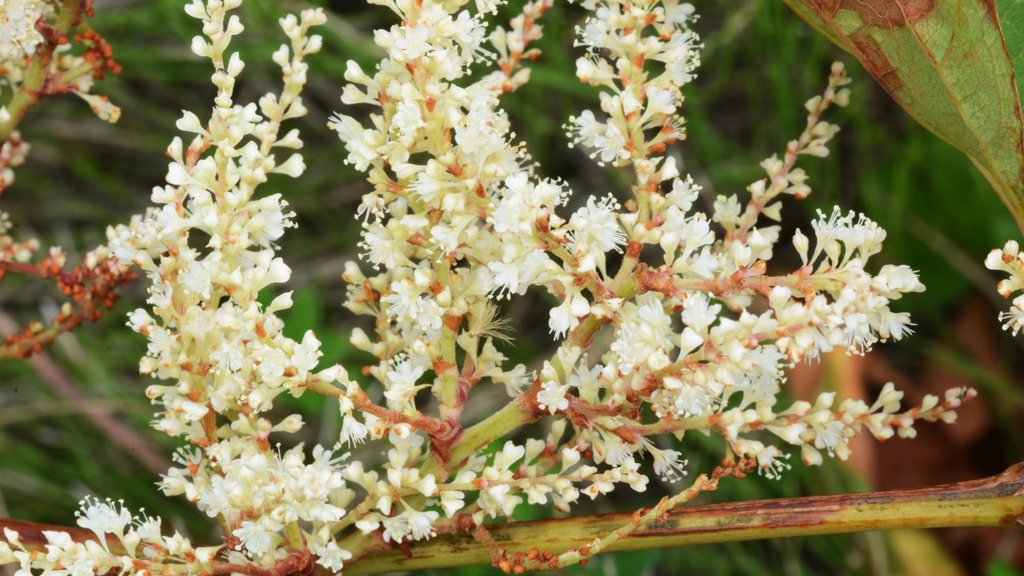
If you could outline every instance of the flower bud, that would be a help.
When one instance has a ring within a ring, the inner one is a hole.
[[[301,415],[295,414],[291,414],[275,427],[278,430],[290,433],[296,433],[303,427],[303,423]]]
[[[293,291],[288,291],[276,297],[267,309],[265,313],[270,314],[282,310],[286,310],[291,308],[293,304],[292,297]]]
[[[241,34],[244,30],[244,26],[242,25],[238,16],[236,15],[232,15],[229,20],[228,24],[225,30],[225,33],[232,36]]]
[[[570,308],[572,314],[577,317],[585,316],[590,313],[590,303],[581,293],[577,292],[571,299]]]
[[[824,143],[818,140],[814,140],[806,147],[801,152],[802,154],[806,154],[821,158],[827,157],[830,153],[828,147],[824,145]]]
[[[821,455],[812,445],[804,443],[801,447],[802,459],[805,465],[812,466],[821,465],[823,460]]]
[[[563,464],[562,471],[576,464],[580,459],[580,453],[574,448],[566,447],[561,451]]]
[[[687,327],[683,331],[680,337],[680,358],[681,358],[697,350],[698,347],[703,346],[705,341],[704,338],[691,328]]]
[[[848,460],[852,452],[847,443],[839,443],[834,449],[834,453],[835,457],[842,461]]]
[[[543,441],[535,438],[530,438],[526,440],[525,449],[525,462],[529,462],[542,453],[546,445]]]
[[[795,232],[792,240],[793,244],[801,258],[802,262],[805,266],[808,264],[808,257],[807,253],[809,248],[809,240],[798,228]]]
[[[139,534],[135,531],[131,529],[124,537],[122,541],[125,548],[129,555],[134,556],[136,548],[141,541]]]
[[[370,351],[371,343],[365,332],[361,328],[357,328],[353,329],[350,339],[350,343],[356,348],[363,351]]]
[[[825,246],[825,252],[834,266],[838,266],[839,262],[839,258],[842,250],[842,246],[838,240],[833,239],[828,241]]]
[[[321,50],[323,43],[323,38],[319,35],[312,35],[309,39],[303,51],[307,54],[311,54],[319,52]]]
[[[210,46],[203,37],[198,35],[193,38],[191,46],[192,51],[197,55],[201,57],[210,57]]]
[[[283,173],[295,178],[300,177],[306,168],[301,154],[293,154],[286,162],[274,168],[271,172],[276,173]]]
[[[150,374],[157,369],[158,363],[156,359],[147,356],[140,359],[140,374]]]
[[[211,563],[219,550],[224,546],[217,546],[201,547],[196,549],[195,554],[198,561],[202,564],[207,565]]]

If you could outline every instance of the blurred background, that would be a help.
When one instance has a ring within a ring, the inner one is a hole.
[[[928,288],[895,304],[915,318],[917,334],[901,343],[880,345],[864,358],[835,354],[791,371],[783,403],[835,389],[841,397],[872,398],[886,382],[896,382],[909,406],[953,386],[974,385],[981,396],[961,409],[957,425],[920,424],[917,439],[855,443],[852,461],[807,469],[796,455],[781,481],[755,476],[728,482],[696,503],[919,487],[993,475],[1024,459],[1023,392],[1019,378],[1024,338],[1014,340],[1001,330],[996,314],[1010,305],[995,293],[996,278],[981,265],[985,254],[1020,233],[986,182],[962,154],[916,125],[851,57],[817,35],[778,0],[723,0],[695,3],[701,19],[693,26],[705,43],[697,80],[683,91],[688,139],[670,151],[704,189],[702,209],[709,213],[716,194],[739,194],[763,173],[757,164],[799,134],[805,122],[804,101],[824,89],[831,61],[844,61],[854,81],[852,105],[827,116],[842,127],[828,159],[801,159],[814,193],[803,202],[788,198],[775,273],[785,273],[800,265],[787,240],[795,226],[807,230],[816,210],[839,206],[864,212],[889,231],[884,250],[872,264],[911,264]],[[124,112],[115,126],[96,120],[82,101],[71,96],[46,99],[20,126],[32,152],[0,203],[16,225],[15,236],[65,248],[71,263],[105,240],[103,229],[144,211],[152,186],[162,185],[168,159],[164,155],[182,108],[206,116],[214,95],[210,68],[187,48],[199,24],[184,14],[181,0],[97,0],[93,27],[109,41],[124,72],[95,87]],[[176,442],[148,427],[153,411],[142,393],[150,381],[137,373],[146,341],[125,327],[127,312],[145,304],[145,282],[133,283],[113,313],[60,339],[37,364],[11,360],[0,363],[0,516],[72,526],[78,500],[88,494],[123,499],[130,509],[143,508],[201,544],[217,538],[215,525],[181,497],[168,500],[155,489],[153,468],[168,462]],[[350,109],[339,102],[346,60],[353,59],[370,71],[383,54],[372,42],[373,29],[393,25],[392,12],[357,0],[320,0],[330,17],[322,53],[310,58],[310,81],[303,98],[311,114],[290,124],[301,129],[308,172],[298,181],[277,176],[264,186],[263,194],[283,192],[300,225],[282,237],[281,252],[292,269],[295,307],[282,315],[292,338],[312,328],[323,342],[324,364],[343,362],[353,375],[372,358],[347,343],[351,327],[366,324],[341,308],[343,263],[356,257],[355,207],[370,185],[343,161],[346,152],[325,123],[335,110],[364,119],[369,107]],[[619,575],[678,573],[720,575],[891,574],[1012,576],[1024,567],[1022,533],[993,528],[857,534],[749,542],[603,556],[568,573]],[[525,140],[544,177],[564,177],[579,198],[613,192],[624,200],[629,184],[627,172],[600,168],[581,150],[568,148],[562,127],[570,114],[597,106],[597,91],[574,78],[573,28],[585,18],[579,6],[559,2],[542,18],[545,36],[528,85],[502,100],[519,140]],[[239,11],[247,32],[232,43],[247,64],[236,88],[236,101],[252,101],[279,86],[279,70],[269,57],[283,39],[276,19],[309,3],[249,1]],[[43,281],[9,275],[0,286],[0,320],[18,324],[54,316],[64,297]],[[535,362],[555,349],[547,328],[547,299],[533,292],[508,311],[519,343],[503,351],[516,362]],[[307,425],[294,441],[333,444],[340,428],[336,403],[311,394],[298,399],[280,396],[274,412],[302,414]],[[578,511],[594,513],[637,509],[680,487],[665,484],[640,495],[621,490]],[[712,470],[723,452],[720,439],[696,435],[679,443],[693,474]],[[86,417],[99,411],[131,428],[143,442],[127,450]],[[466,417],[485,414],[504,399],[498,391],[468,409]],[[492,21],[504,24],[521,9],[522,0],[511,0]],[[517,520],[551,516],[550,509],[521,507]],[[495,574],[492,567],[471,567],[445,573]],[[70,402],[65,387],[72,386],[90,399]],[[359,458],[382,459],[369,448]]]

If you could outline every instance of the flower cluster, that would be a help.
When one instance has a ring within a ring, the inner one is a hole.
[[[271,432],[297,432],[302,426],[301,418],[292,415],[275,425],[259,415],[271,409],[277,396],[287,391],[298,396],[309,379],[332,381],[346,375],[340,366],[317,371],[320,343],[310,331],[299,343],[281,334],[282,323],[273,313],[291,307],[290,292],[279,296],[265,309],[255,299],[266,286],[287,281],[291,271],[275,253],[275,242],[292,223],[280,195],[256,197],[256,188],[275,172],[297,178],[305,169],[300,154],[277,155],[303,146],[296,129],[280,136],[281,123],[307,113],[300,98],[308,67],[303,58],[319,50],[323,41],[307,30],[326,21],[322,10],[305,10],[299,19],[291,15],[280,23],[290,42],[272,55],[283,71],[284,88],[280,95],[267,94],[257,103],[239,104],[233,99],[234,82],[245,66],[237,53],[227,54],[231,39],[244,30],[238,18],[227,14],[241,2],[195,1],[185,11],[203,22],[204,35],[193,39],[193,52],[212,61],[218,94],[208,122],[187,110],[177,124],[180,130],[196,134],[186,149],[177,137],[169,148],[168,186],[154,188],[151,200],[162,207],[113,232],[111,243],[119,260],[137,264],[153,279],[149,300],[155,316],[140,308],[131,315],[129,326],[150,338],[149,352],[140,365],[142,372],[174,384],[151,386],[146,393],[166,410],[153,425],[173,436],[181,436],[203,449],[178,455],[185,468],[172,469],[161,486],[167,495],[185,494],[211,516],[219,518],[234,547],[257,559],[279,548],[285,527],[301,521],[314,522],[314,532],[344,515],[345,486],[330,450],[314,449],[314,463],[304,464],[301,448],[282,455],[272,452],[267,438]],[[217,414],[231,415],[231,428],[220,428]]]
[[[121,263],[113,257],[108,246],[103,245],[87,253],[81,265],[77,266],[70,272],[66,271],[66,254],[58,247],[51,247],[44,258],[36,265],[28,264],[28,260],[39,248],[38,242],[32,239],[16,243],[6,232],[6,214],[0,213],[0,279],[10,270],[32,274],[44,279],[55,279],[58,289],[72,300],[62,304],[58,315],[46,326],[38,322],[29,322],[21,332],[10,335],[0,345],[0,358],[25,358],[42,351],[43,344],[50,345],[59,334],[73,330],[85,320],[96,321],[115,305],[119,298],[116,290],[135,280],[137,276],[131,269],[130,264]]]
[[[304,56],[319,51],[321,39],[307,30],[326,21],[320,9],[283,19],[281,25],[291,42],[272,56],[283,69],[284,88],[280,95],[267,94],[257,103],[239,104],[232,99],[235,80],[245,67],[238,54],[227,53],[232,38],[244,30],[238,18],[227,14],[241,2],[195,1],[186,12],[203,22],[204,35],[194,38],[193,51],[212,60],[218,95],[207,122],[186,111],[177,127],[195,135],[187,149],[177,137],[167,151],[171,159],[166,186],[153,189],[152,201],[162,207],[109,232],[113,253],[124,265],[137,264],[152,280],[149,301],[153,313],[140,309],[131,314],[129,326],[150,338],[149,353],[141,362],[141,371],[171,384],[151,386],[146,393],[165,409],[153,426],[201,447],[177,456],[183,468],[173,468],[161,484],[165,494],[185,494],[223,524],[234,553],[273,562],[271,551],[280,548],[285,526],[314,521],[315,534],[305,541],[314,545],[318,529],[343,517],[346,491],[331,450],[314,449],[312,463],[305,463],[301,448],[278,455],[266,440],[271,432],[295,432],[302,427],[301,417],[292,416],[274,425],[258,415],[270,409],[277,394],[289,391],[298,395],[308,379],[334,380],[345,373],[340,367],[317,371],[319,341],[309,332],[300,344],[283,336],[275,313],[292,305],[286,293],[264,309],[255,299],[261,289],[287,280],[291,271],[274,254],[274,243],[292,223],[280,196],[255,197],[256,189],[274,172],[296,177],[305,169],[300,155],[290,153],[280,160],[279,151],[302,147],[297,130],[280,135],[281,122],[306,114],[299,95],[307,77]],[[193,552],[164,545],[158,563],[184,554],[183,570],[195,561]],[[118,533],[106,520],[89,522],[99,535]],[[128,572],[155,571],[148,563],[130,562],[123,566]],[[216,414],[231,415],[231,427],[219,427]],[[327,531],[319,531],[320,548],[327,546]]]
[[[1020,253],[1019,247],[1017,242],[1010,240],[1000,249],[991,250],[985,261],[985,265],[988,269],[1002,271],[1010,276],[1000,281],[997,288],[1002,297],[1008,298],[1013,294],[1024,289],[1024,257]],[[1011,329],[1015,337],[1024,325],[1024,294],[1015,297],[1009,311],[1000,313],[999,318],[1004,322],[1004,330]]]
[[[46,540],[45,551],[30,551],[22,544],[18,532],[8,529],[3,530],[6,542],[0,542],[0,563],[19,562],[22,568],[14,574],[21,576],[30,576],[33,569],[49,574],[60,574],[74,576],[88,576],[114,571],[118,573],[152,573],[163,568],[188,573],[196,573],[210,568],[214,556],[221,546],[193,548],[188,539],[176,532],[173,536],[162,536],[160,519],[142,515],[134,517],[122,506],[109,500],[105,502],[86,498],[77,514],[79,526],[93,532],[98,539],[76,542],[67,532],[43,531]],[[121,556],[111,551],[111,539],[120,547]],[[138,570],[137,565],[148,565],[150,570]],[[158,557],[159,563],[149,562]]]
[[[53,5],[42,0],[11,0],[4,3],[0,11],[0,58],[10,61],[30,56],[35,53],[36,46],[45,40],[36,28],[36,22],[47,14],[53,12]]]
[[[44,97],[72,92],[86,100],[101,119],[115,123],[121,111],[105,98],[90,94],[94,81],[103,78],[108,71],[119,74],[120,68],[112,57],[112,49],[85,21],[92,15],[91,0],[70,2],[54,0],[10,0],[0,4],[0,82],[10,89],[11,95],[0,109],[0,193],[15,182],[15,169],[24,163],[31,147],[20,135],[17,127],[27,112]],[[0,212],[0,278],[10,271],[57,279],[58,288],[74,301],[63,304],[58,316],[46,326],[38,322],[27,323],[21,332],[9,336],[0,346],[0,358],[24,358],[39,352],[59,334],[73,330],[85,319],[96,320],[119,299],[115,291],[137,278],[128,265],[123,265],[111,258],[108,246],[102,246],[87,254],[82,264],[69,273],[64,270],[65,256],[60,247],[51,247],[42,261],[34,265],[30,264],[32,253],[39,249],[39,243],[33,239],[17,241],[8,233],[10,226],[6,213]],[[69,37],[72,28],[76,33]]]
[[[0,79],[15,95],[6,106],[0,108],[0,134],[4,141],[0,156],[0,191],[15,180],[11,168],[22,164],[29,148],[14,128],[29,108],[37,103],[41,97],[70,92],[83,98],[103,121],[117,122],[121,111],[105,97],[90,93],[95,80],[103,78],[107,72],[120,73],[120,66],[113,60],[111,47],[85,23],[85,18],[92,15],[91,1],[75,3],[52,0],[9,0],[0,5]],[[73,27],[80,32],[69,38],[67,33]],[[74,50],[71,40],[81,46],[81,50]]]
[[[11,534],[0,558],[49,573],[79,565],[75,575],[121,566],[125,572],[279,574],[321,566],[336,572],[371,552],[450,532],[472,530],[487,543],[485,520],[512,517],[520,504],[552,504],[561,512],[622,486],[644,492],[651,472],[670,482],[686,475],[684,455],[659,443],[657,436],[696,430],[722,437],[728,471],[701,478],[657,513],[752,467],[773,478],[787,468],[785,446],[799,447],[806,464],[850,456],[849,438],[866,431],[879,438],[914,437],[916,420],[953,422],[956,408],[975,391],[958,388],[901,413],[901,394],[888,385],[874,404],[821,394],[815,402],[776,406],[785,367],[835,349],[861,354],[878,342],[910,333],[910,318],[889,308],[892,301],[925,288],[908,266],[869,267],[886,234],[865,216],[834,210],[811,223],[815,243],[798,230],[791,241],[803,265],[785,276],[767,274],[781,229],[760,219],[781,220],[780,195],[808,196],[807,175],[794,165],[800,156],[823,157],[839,128],[820,119],[829,106],[850,100],[843,66],[833,66],[825,94],[807,101],[807,127],[783,152],[761,163],[767,177],[750,185],[745,207],[735,195],[717,197],[711,217],[693,209],[701,188],[682,175],[666,147],[685,136],[678,110],[700,58],[694,8],[677,0],[584,0],[594,14],[578,31],[587,52],[576,64],[579,80],[601,88],[600,116],[589,110],[571,119],[570,136],[604,163],[633,170],[632,197],[590,196],[570,215],[565,209],[570,192],[562,181],[536,178],[523,145],[515,145],[499,98],[529,80],[520,60],[539,55],[525,46],[539,37],[548,0],[531,1],[509,27],[488,35],[483,17],[495,9],[494,0],[477,0],[474,13],[460,0],[377,0],[396,13],[402,24],[375,32],[375,42],[389,53],[371,75],[349,61],[342,103],[374,106],[368,124],[340,112],[330,120],[344,145],[346,161],[367,174],[373,189],[361,199],[362,255],[369,266],[346,264],[347,309],[373,319],[373,332],[354,329],[350,342],[376,359],[362,370],[380,385],[365,391],[341,366],[319,367],[320,343],[311,331],[299,343],[284,336],[277,312],[291,307],[290,292],[261,307],[258,292],[291,277],[274,244],[293,223],[281,195],[255,195],[272,172],[298,177],[305,168],[298,153],[279,161],[279,149],[302,147],[296,130],[279,137],[281,122],[305,114],[299,94],[308,73],[304,59],[322,44],[308,29],[325,21],[319,9],[280,21],[292,44],[273,53],[284,74],[284,90],[248,104],[235,103],[233,89],[244,64],[228,45],[244,28],[232,11],[242,0],[192,0],[186,11],[204,23],[192,51],[211,60],[218,94],[209,121],[187,111],[176,126],[195,137],[170,144],[167,186],[154,188],[150,212],[110,232],[111,250],[121,263],[138,265],[151,279],[149,310],[135,310],[128,325],[150,340],[140,371],[163,381],[146,392],[162,409],[153,425],[192,444],[159,485],[166,495],[183,495],[221,523],[227,549],[192,550],[186,541],[161,538],[149,519],[125,534],[131,515],[113,505],[86,501],[83,523],[105,543],[111,534],[131,553],[119,559],[104,545],[76,545],[55,533],[53,559],[25,551]],[[502,355],[502,302],[532,289],[546,290],[559,302],[547,315],[558,350],[532,372]],[[276,396],[308,392],[337,397],[343,422],[337,447],[315,447],[308,462],[302,445],[283,453],[271,445],[270,434],[300,430],[300,416],[270,420]],[[482,422],[465,422],[462,412],[474,388],[495,386],[513,400]],[[388,459],[379,470],[339,452],[369,440],[382,442]],[[547,433],[517,443],[506,438],[513,429],[550,416]],[[494,59],[500,69],[472,82],[471,66]],[[587,351],[602,329],[612,342],[604,352]],[[508,568],[507,555],[491,541],[494,564]],[[623,253],[617,269],[609,270],[611,252]],[[149,547],[143,560],[132,555],[141,541]],[[556,564],[586,560],[580,553]]]
[[[670,481],[685,475],[680,452],[657,447],[651,436],[688,430],[716,431],[727,443],[727,459],[754,458],[770,477],[786,467],[784,454],[761,431],[801,450],[808,465],[822,462],[822,451],[846,460],[849,439],[865,429],[877,437],[913,436],[915,419],[953,421],[955,408],[974,391],[950,390],[944,403],[930,397],[923,406],[899,413],[900,394],[889,387],[874,405],[846,400],[834,411],[832,394],[775,411],[785,366],[836,349],[862,354],[878,341],[909,334],[909,316],[890,310],[890,301],[925,289],[909,267],[885,265],[874,275],[867,270],[886,233],[867,217],[835,211],[813,222],[814,246],[799,230],[792,241],[804,265],[789,275],[767,276],[767,266],[779,237],[779,225],[759,226],[759,216],[780,220],[779,195],[808,196],[807,174],[794,166],[799,156],[825,157],[838,127],[819,119],[829,106],[849,103],[843,65],[834,65],[825,94],[807,101],[807,128],[784,152],[761,163],[768,177],[747,187],[752,196],[744,209],[736,196],[717,198],[711,218],[692,209],[701,188],[681,175],[665,147],[684,136],[678,105],[699,61],[699,37],[687,27],[695,18],[692,5],[676,2],[586,2],[596,13],[578,32],[588,53],[578,61],[577,74],[583,82],[610,89],[601,93],[602,119],[589,110],[571,119],[570,136],[602,162],[634,170],[633,197],[622,206],[613,196],[591,197],[573,214],[559,215],[570,192],[562,182],[536,179],[526,165],[526,151],[512,144],[507,118],[497,107],[500,94],[519,85],[494,74],[469,85],[456,84],[485,53],[480,22],[452,2],[386,2],[403,22],[376,37],[389,54],[372,77],[350,61],[343,102],[376,105],[369,128],[341,113],[332,120],[355,167],[367,171],[374,190],[362,198],[363,256],[377,272],[367,277],[355,262],[347,265],[348,309],[375,318],[374,336],[357,329],[351,343],[378,358],[363,370],[382,384],[387,408],[372,406],[361,389],[320,390],[342,398],[345,443],[387,437],[392,445],[386,483],[363,469],[353,480],[366,488],[368,505],[355,525],[366,534],[381,531],[384,542],[426,538],[441,515],[469,514],[477,525],[487,516],[511,516],[519,503],[549,501],[566,511],[582,493],[595,498],[623,482],[640,491],[649,483],[641,464],[648,454],[655,473]],[[536,374],[508,364],[494,343],[500,329],[495,300],[524,294],[531,286],[545,289],[562,303],[549,311],[549,327],[561,346]],[[502,386],[515,400],[492,418],[464,430],[460,415],[467,395],[488,381]],[[545,414],[560,416],[545,439],[511,444],[489,459],[478,452],[487,442]],[[593,360],[584,353],[597,332],[609,324],[614,341],[606,353]],[[647,244],[661,249],[662,266],[640,263],[640,253]],[[431,389],[440,418],[428,417],[418,390]],[[606,269],[611,251],[626,252],[617,272]],[[505,35],[490,37],[507,68]],[[659,418],[655,423],[641,421],[645,405]],[[441,511],[419,508],[436,495]]]

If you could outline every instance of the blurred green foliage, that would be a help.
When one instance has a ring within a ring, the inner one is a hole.
[[[993,562],[989,565],[986,572],[987,576],[1019,576],[1020,572],[1015,569],[1010,563],[1003,560]]]
[[[747,184],[764,176],[758,164],[803,130],[805,100],[823,89],[832,60],[845,61],[855,82],[853,104],[828,118],[844,127],[829,158],[801,160],[815,193],[805,201],[786,200],[786,237],[797,224],[806,230],[815,210],[830,211],[833,205],[864,211],[890,232],[880,260],[917,267],[928,290],[896,304],[914,315],[922,334],[900,353],[919,360],[952,339],[949,311],[971,293],[996,282],[957,262],[957,254],[978,265],[989,250],[1020,234],[992,191],[963,155],[914,124],[854,60],[821,38],[776,0],[724,0],[697,4],[705,49],[698,80],[684,91],[688,139],[677,148],[682,168],[705,187],[705,212],[716,194],[744,196]],[[63,247],[71,258],[104,241],[103,228],[145,210],[150,188],[162,185],[167,161],[163,153],[183,108],[203,114],[212,103],[211,69],[187,48],[198,24],[182,12],[181,0],[111,0],[98,4],[93,25],[112,45],[125,73],[96,87],[123,108],[121,122],[108,126],[91,117],[81,100],[51,97],[30,113],[21,132],[34,147],[14,186],[3,194],[1,206],[21,228],[17,231]],[[310,83],[304,97],[310,116],[291,125],[301,128],[308,172],[300,179],[271,178],[263,193],[282,192],[297,213],[298,228],[281,239],[282,254],[293,270],[294,307],[283,316],[293,339],[312,328],[323,343],[324,362],[343,362],[355,376],[368,357],[348,344],[348,332],[357,321],[339,306],[345,292],[339,277],[345,261],[355,259],[358,230],[353,213],[368,185],[344,161],[344,149],[325,125],[331,112],[346,109],[339,100],[347,58],[370,70],[381,54],[372,41],[372,29],[393,23],[388,9],[342,0],[316,3],[332,12],[322,53],[311,58]],[[79,499],[86,494],[123,498],[130,508],[144,507],[201,542],[216,539],[214,524],[182,498],[166,499],[152,486],[156,479],[79,417],[60,416],[18,421],[0,428],[0,515],[69,526]],[[572,48],[573,27],[585,17],[579,6],[559,2],[544,16],[545,36],[528,85],[503,100],[519,139],[526,141],[541,175],[566,178],[578,198],[613,191],[624,199],[629,184],[626,172],[601,169],[579,149],[568,149],[562,127],[569,115],[597,104],[597,91],[574,78],[574,61],[582,49]],[[866,535],[839,535],[632,553],[605,557],[566,572],[596,574],[867,574],[878,566],[879,547]],[[149,381],[138,375],[137,361],[145,352],[145,340],[124,327],[126,312],[145,304],[144,282],[137,282],[105,320],[62,338],[49,353],[92,398],[138,400]],[[283,41],[275,20],[308,4],[251,0],[240,9],[247,32],[234,43],[247,66],[235,91],[239,101],[248,101],[277,86],[279,71],[268,56]],[[701,496],[698,503],[866,490],[871,487],[833,460],[814,470],[800,465],[798,452],[782,482],[758,477],[724,483],[718,492]],[[542,295],[532,293],[508,312],[521,344],[504,352],[518,362],[552,350]],[[27,363],[10,361],[0,364],[0,416],[21,406],[59,400]],[[340,424],[335,403],[309,394],[297,399],[281,397],[275,411],[301,413],[307,423],[298,440],[333,444]],[[20,322],[38,318],[61,301],[40,282],[9,277],[2,285],[2,308]],[[946,361],[979,382],[994,405],[1021,406],[1015,386],[955,353]],[[723,453],[720,440],[695,434],[682,442],[693,474],[711,470]],[[669,487],[656,480],[646,495],[618,493],[578,511],[607,512],[652,505]],[[119,414],[163,454],[170,454],[175,443],[147,427],[151,410],[128,402]],[[1006,463],[1024,458],[1011,407],[999,420],[1007,438]],[[780,243],[779,266],[792,265],[796,254]],[[1019,356],[1009,338],[1001,342],[1004,359]],[[523,3],[513,0],[498,17],[507,21]],[[496,573],[490,566],[459,569],[464,575]],[[518,519],[550,514],[531,506]],[[358,457],[381,458],[370,450]],[[344,110],[358,117],[368,110]]]

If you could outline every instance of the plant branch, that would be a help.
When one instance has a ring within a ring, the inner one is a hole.
[[[73,541],[83,543],[90,540],[97,541],[96,534],[90,530],[74,527],[66,527],[23,521],[12,519],[0,518],[0,533],[5,529],[9,529],[18,533],[20,543],[31,551],[44,551],[47,541],[42,532],[49,531],[64,532],[68,533]],[[107,535],[106,541],[111,553],[120,556],[128,554],[115,535]]]
[[[59,334],[73,331],[85,320],[98,321],[106,311],[112,309],[120,297],[115,290],[123,287],[137,279],[137,275],[127,267],[119,264],[116,258],[110,258],[91,268],[80,266],[69,272],[63,271],[63,253],[55,256],[52,251],[50,255],[37,265],[22,263],[0,259],[0,280],[9,271],[31,274],[43,279],[56,279],[58,287],[63,294],[71,298],[74,307],[64,308],[46,327],[37,322],[28,323],[20,332],[14,329],[6,330],[5,340],[0,343],[0,359],[11,358],[25,359],[36,353],[42,352],[43,346],[51,344]]]
[[[1023,463],[1014,466],[998,476],[972,481],[913,490],[769,500],[683,507],[668,511],[666,519],[637,530],[608,546],[606,553],[747,540],[908,528],[928,528],[970,526],[1024,526],[1024,467]],[[489,533],[510,553],[542,548],[557,554],[590,544],[630,522],[631,512],[504,524],[487,526]],[[376,552],[345,569],[346,576],[491,563],[491,556],[485,546],[471,535],[454,533],[411,544],[407,549]]]
[[[767,500],[683,507],[669,510],[665,516],[609,544],[603,551],[614,552],[761,539],[909,528],[988,526],[1024,527],[1024,462],[996,476],[972,481],[911,490]],[[492,557],[484,544],[465,532],[439,534],[437,538],[365,554],[362,549],[374,549],[373,535],[362,539],[354,556],[363,560],[346,565],[346,576],[491,563]],[[486,530],[508,552],[527,552],[540,547],[556,555],[589,545],[632,522],[632,512],[491,525]],[[0,527],[16,530],[28,549],[41,550],[46,543],[43,530],[66,531],[77,542],[96,539],[94,532],[75,528],[66,528],[0,518]],[[119,554],[120,544],[113,536],[108,541],[112,552]]]
[[[347,397],[358,410],[369,413],[378,418],[391,424],[406,423],[433,436],[446,429],[443,423],[436,419],[425,416],[418,412],[414,415],[409,415],[387,409],[372,402],[360,388],[355,395],[350,396],[344,391],[328,382],[324,382],[314,376],[305,383],[308,390],[336,398]]]

